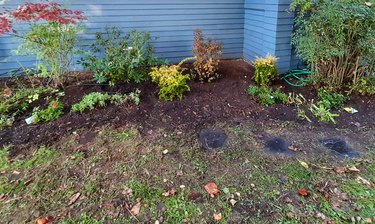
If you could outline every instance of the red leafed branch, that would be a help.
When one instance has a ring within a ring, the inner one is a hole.
[[[27,21],[36,22],[40,21],[57,22],[61,24],[75,24],[86,19],[82,11],[75,10],[65,9],[59,4],[55,2],[46,2],[44,3],[29,3],[31,2],[22,3],[16,10],[12,11],[7,11],[6,13],[0,14],[0,35],[10,32],[15,32],[13,29],[13,21],[20,22]]]

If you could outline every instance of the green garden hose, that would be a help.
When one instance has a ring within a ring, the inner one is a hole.
[[[310,81],[309,77],[311,74],[311,72],[307,70],[291,70],[291,71],[285,74],[281,77],[281,80],[285,81],[288,84],[292,86],[299,87],[306,86]],[[291,80],[295,80],[296,81],[291,81]]]

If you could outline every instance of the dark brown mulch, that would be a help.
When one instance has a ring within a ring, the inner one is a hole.
[[[221,78],[211,83],[190,82],[191,90],[182,101],[162,102],[157,97],[157,90],[154,84],[150,83],[136,84],[121,84],[115,87],[102,87],[95,84],[83,73],[81,78],[87,79],[81,84],[73,84],[65,88],[65,96],[62,100],[65,106],[65,115],[53,122],[35,125],[27,125],[23,118],[16,121],[13,127],[0,131],[0,145],[12,144],[16,146],[13,153],[16,154],[20,150],[28,148],[33,145],[52,145],[64,136],[82,128],[89,129],[109,124],[119,127],[129,124],[137,124],[140,128],[141,132],[149,129],[162,128],[169,130],[198,130],[203,127],[209,126],[217,122],[223,122],[239,124],[245,122],[249,122],[260,125],[274,119],[285,121],[295,121],[307,127],[314,126],[322,130],[339,128],[354,128],[364,124],[373,128],[375,113],[375,101],[374,97],[353,96],[347,104],[357,109],[359,113],[353,115],[343,112],[337,120],[338,125],[324,124],[318,122],[310,123],[303,121],[297,120],[296,111],[294,107],[279,104],[267,107],[261,106],[247,94],[247,89],[252,80],[253,68],[248,64],[242,61],[221,61],[220,68]],[[83,95],[95,91],[105,91],[125,93],[135,90],[138,87],[141,91],[141,106],[110,106],[81,114],[70,113],[70,105],[80,101]],[[307,98],[316,98],[316,91],[311,87],[300,88],[287,86],[279,82],[275,87],[283,86],[284,92],[296,92],[301,93]]]

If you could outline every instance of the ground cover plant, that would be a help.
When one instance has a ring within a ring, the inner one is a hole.
[[[49,103],[48,107],[44,109],[40,109],[39,107],[35,107],[33,110],[32,117],[33,123],[46,122],[47,122],[58,119],[62,114],[63,116],[63,110],[64,108],[63,103],[61,103],[57,98]]]
[[[34,70],[43,77],[50,78],[54,86],[62,86],[65,78],[71,68],[73,57],[76,52],[75,47],[77,40],[77,32],[82,28],[78,23],[86,19],[82,11],[75,11],[66,9],[61,5],[55,2],[42,2],[38,3],[24,2],[15,10],[11,10],[7,11],[1,15],[1,26],[0,35],[7,33],[17,37],[22,42],[16,53],[25,56],[35,56],[38,60]],[[24,34],[17,32],[14,28],[14,23],[28,23],[31,29]],[[44,20],[44,24],[39,22]]]
[[[250,85],[248,89],[248,94],[257,98],[259,101],[261,105],[267,106],[275,104],[276,102],[280,102],[286,104],[288,101],[288,95],[278,90],[273,91],[272,89],[273,88],[261,86],[263,87],[258,87],[254,85]]]
[[[133,92],[128,94],[122,94],[116,93],[118,94],[111,95],[107,93],[93,92],[89,94],[84,96],[82,100],[78,103],[72,105],[71,111],[73,112],[77,112],[82,113],[86,110],[93,110],[97,107],[104,107],[110,104],[120,105],[126,103],[131,102],[137,105],[139,105],[140,101],[140,92],[141,91],[137,90]]]
[[[375,42],[375,7],[373,3],[356,0],[336,0],[332,1],[328,0],[317,1],[305,0],[297,0],[292,2],[292,10],[297,11],[299,15],[296,20],[296,25],[297,29],[293,37],[293,43],[296,48],[298,54],[309,66],[312,70],[315,81],[332,89],[355,88],[362,78],[366,79],[374,74],[374,60],[375,52],[373,47]]]
[[[164,65],[160,67],[154,67],[150,73],[153,82],[157,83],[159,87],[159,98],[166,101],[172,101],[176,98],[182,100],[184,92],[190,91],[190,87],[188,86],[187,81],[190,80],[190,75],[182,73],[187,69],[181,67],[185,62],[190,60],[194,60],[197,58],[193,57],[191,58],[187,58],[183,60],[177,65]]]
[[[87,57],[83,58],[81,62],[85,68],[94,73],[94,79],[99,83],[108,83],[113,85],[121,81],[141,83],[140,82],[150,79],[148,75],[151,68],[161,63],[154,55],[154,50],[150,42],[153,40],[150,33],[133,30],[124,36],[123,31],[117,27],[106,27],[105,33],[96,33],[96,42],[91,45],[91,52],[89,52]]]
[[[205,38],[202,31],[198,29],[199,30],[195,30],[194,35],[193,53],[195,54],[196,60],[194,63],[194,69],[198,80],[210,82],[217,78],[219,74],[217,73],[219,61],[222,54],[222,48],[221,43],[217,42],[210,38]]]

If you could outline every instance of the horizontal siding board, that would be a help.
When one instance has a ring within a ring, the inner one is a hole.
[[[198,28],[202,29],[204,34],[220,41],[223,45],[223,58],[239,58],[243,56],[244,29],[245,8],[244,10],[244,0],[189,0],[188,2],[179,0],[140,0],[136,1],[130,0],[113,0],[109,1],[95,0],[75,0],[70,4],[65,4],[71,8],[77,10],[83,10],[88,18],[88,20],[85,24],[87,28],[84,34],[80,34],[80,46],[85,49],[95,40],[95,32],[103,32],[105,25],[118,26],[126,32],[133,29],[151,32],[152,36],[158,38],[153,42],[156,53],[159,57],[167,58],[170,62],[176,62],[181,59],[192,55],[193,31]],[[11,51],[18,47],[18,43],[15,39],[8,36],[2,36],[0,39],[0,74],[18,68],[20,63],[26,66],[31,66],[36,60],[29,57],[13,57]],[[14,8],[24,1],[20,0],[5,1],[4,6],[8,8]],[[21,25],[16,28],[22,32],[27,31],[26,26]],[[57,1],[63,3],[65,1]]]

